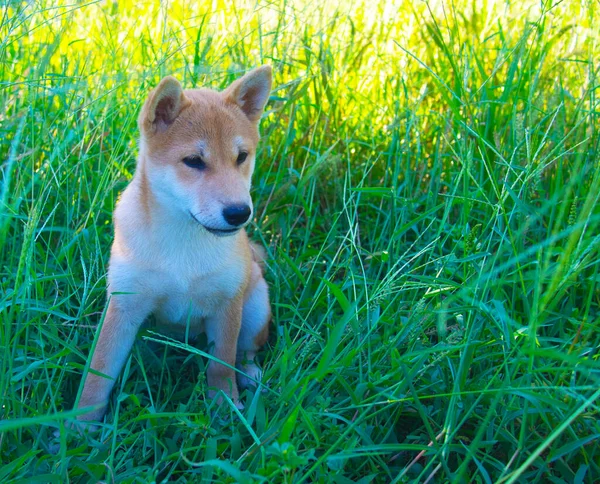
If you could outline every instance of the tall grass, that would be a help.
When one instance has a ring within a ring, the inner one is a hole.
[[[282,2],[88,2],[54,5],[49,2],[3,2],[0,21],[0,453],[2,482],[153,482],[201,480],[223,482],[592,482],[599,479],[600,324],[598,75],[598,3],[590,1],[442,2]],[[262,354],[269,392],[244,395],[247,409],[224,420],[214,416],[206,399],[205,363],[194,348],[149,331],[142,332],[112,397],[110,409],[100,434],[85,438],[63,431],[57,443],[52,432],[73,416],[72,405],[105,302],[105,270],[112,235],[111,216],[118,195],[134,172],[136,152],[136,115],[147,91],[164,75],[173,74],[187,86],[222,87],[248,69],[265,62],[274,65],[275,86],[262,127],[261,152],[252,190],[257,210],[251,236],[266,245],[274,320],[270,345]]]

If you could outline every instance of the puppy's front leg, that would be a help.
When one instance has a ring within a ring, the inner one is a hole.
[[[223,308],[218,309],[216,313],[206,319],[206,331],[209,343],[213,343],[212,355],[230,366],[228,367],[213,360],[210,361],[207,370],[207,378],[209,387],[213,387],[209,391],[209,396],[215,398],[218,389],[224,391],[238,405],[239,395],[235,375],[235,371],[237,340],[240,332],[243,300],[241,296],[236,298]]]
[[[81,397],[79,401],[78,408],[100,405],[102,407],[77,417],[81,421],[100,420],[105,413],[110,393],[131,349],[140,326],[151,310],[150,303],[141,296],[137,295],[117,295],[110,299],[106,315],[92,359],[90,368],[106,376],[99,375],[88,372]]]

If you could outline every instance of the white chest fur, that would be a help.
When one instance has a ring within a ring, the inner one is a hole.
[[[155,313],[160,322],[174,324],[186,324],[189,319],[195,326],[199,318],[207,317],[224,307],[227,301],[234,297],[239,291],[243,278],[243,272],[235,267],[224,266],[218,271],[206,274],[202,274],[192,278],[181,279],[162,273],[162,287],[160,291],[160,295],[157,299]]]

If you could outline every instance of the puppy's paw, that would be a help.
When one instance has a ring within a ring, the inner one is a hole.
[[[100,429],[99,425],[97,425],[88,421],[82,421],[78,420],[69,424],[69,428],[75,431],[80,435],[91,434],[97,433]]]
[[[76,432],[77,434],[82,435],[89,434],[93,434],[99,431],[100,427],[96,424],[91,422],[85,421],[78,421],[65,422],[65,427]],[[53,433],[55,437],[60,437],[60,432],[61,431],[57,430]]]
[[[237,388],[236,388],[232,395],[229,391],[222,391],[211,389],[208,392],[208,398],[216,404],[214,408],[217,412],[219,409],[224,407],[227,408],[229,407],[224,397],[224,393],[228,395],[231,399],[234,404],[239,410],[243,410],[244,406],[239,398],[239,394]]]
[[[82,421],[76,421],[74,422],[65,422],[65,429],[72,430],[76,432],[80,436],[86,435],[86,434],[90,435],[98,432],[99,426],[88,422]],[[60,446],[61,430],[55,430],[52,434],[53,438],[48,445],[48,451],[52,454],[56,454],[60,451]]]
[[[255,389],[260,386],[260,382],[262,381],[262,371],[255,363],[251,362],[246,364],[239,367],[239,368],[242,373],[237,373],[237,378],[238,384],[241,389]]]
[[[60,449],[60,431],[56,430],[58,431],[53,432],[53,436],[54,438],[49,442],[47,447],[50,454],[54,455],[58,454],[58,453]]]

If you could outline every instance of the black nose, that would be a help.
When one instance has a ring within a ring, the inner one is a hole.
[[[223,216],[226,222],[231,225],[236,226],[241,225],[247,221],[250,216],[251,212],[251,208],[247,204],[233,205],[223,208]]]

